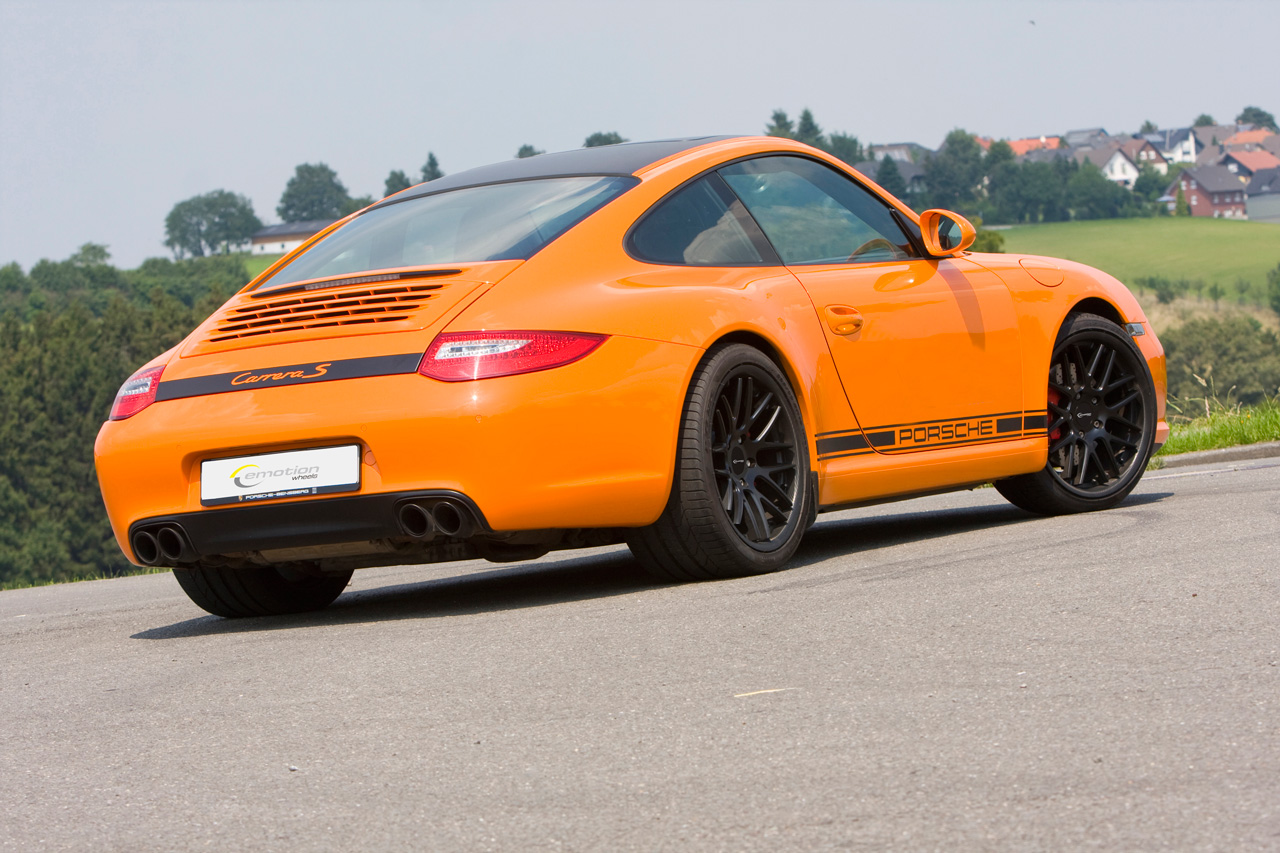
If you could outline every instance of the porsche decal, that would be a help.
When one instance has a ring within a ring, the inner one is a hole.
[[[823,460],[880,452],[885,453],[905,452],[944,447],[1042,436],[1047,428],[1047,414],[1043,412],[1007,412],[946,420],[872,427],[861,431],[849,431],[819,434],[816,441],[819,458]]]
[[[159,382],[156,400],[161,401],[260,388],[377,376],[412,373],[417,370],[422,357],[420,353],[369,357],[272,367],[164,381]]]

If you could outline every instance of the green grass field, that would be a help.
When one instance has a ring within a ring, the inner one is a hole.
[[[279,254],[272,254],[252,255],[246,254],[244,261],[245,267],[251,279],[260,274],[283,255]]]
[[[1047,255],[1076,261],[1102,269],[1129,285],[1138,277],[1163,276],[1172,279],[1204,280],[1206,284],[1219,283],[1230,292],[1238,277],[1252,282],[1255,297],[1262,297],[1267,272],[1280,264],[1280,224],[1193,218],[1158,217],[1154,218],[1081,221],[1022,226],[999,230],[1005,239],[1005,252]]]

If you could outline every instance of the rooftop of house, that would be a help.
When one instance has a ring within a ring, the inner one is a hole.
[[[1149,142],[1160,151],[1170,151],[1189,138],[1193,136],[1192,128],[1161,129],[1150,133],[1141,134],[1142,138]]]
[[[1104,128],[1090,128],[1071,130],[1064,134],[1062,138],[1065,145],[1074,148],[1089,144],[1108,137],[1108,135]]]
[[[1223,140],[1222,145],[1229,147],[1240,145],[1259,145],[1269,136],[1273,135],[1271,131],[1264,129],[1255,129],[1251,130],[1238,132]]]
[[[1027,138],[1007,141],[1016,156],[1022,156],[1034,150],[1050,150],[1059,148],[1062,141],[1060,137],[1055,136],[1051,137],[1042,136],[1037,138]]]
[[[1213,165],[1186,169],[1171,183],[1169,188],[1170,194],[1176,191],[1178,181],[1184,176],[1194,180],[1197,184],[1210,192],[1228,192],[1239,191],[1243,189],[1243,185],[1238,176],[1232,173],[1225,166]]]
[[[1102,170],[1112,159],[1118,153],[1136,167],[1132,157],[1125,151],[1123,145],[1118,143],[1113,143],[1094,147],[1084,147],[1073,149],[1072,156],[1081,163],[1088,161]]]
[[[1255,172],[1245,191],[1248,196],[1255,196],[1269,194],[1280,194],[1280,167],[1274,167],[1260,170]]]
[[[1162,162],[1166,160],[1157,148],[1153,145],[1144,137],[1138,137],[1129,139],[1120,144],[1120,148],[1133,162],[1138,163],[1140,159],[1138,152],[1147,146],[1151,146],[1152,152]]]
[[[253,234],[251,239],[258,241],[263,241],[293,237],[308,237],[317,233],[332,224],[335,220],[326,219],[297,222],[286,222],[264,227]]]
[[[1268,151],[1259,149],[1251,151],[1239,151],[1229,152],[1224,156],[1224,160],[1229,158],[1234,160],[1250,172],[1255,174],[1258,170],[1280,167],[1280,158]]]

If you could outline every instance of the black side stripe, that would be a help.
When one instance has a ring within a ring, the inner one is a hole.
[[[253,369],[236,372],[164,381],[159,382],[155,400],[160,401],[272,387],[417,372],[422,356],[421,352],[395,355],[368,357]]]
[[[1048,422],[1047,413],[1005,412],[933,421],[916,422],[882,426],[863,431],[853,430],[820,434],[816,441],[819,458],[825,460],[873,453],[875,448],[887,453],[896,453],[980,443],[985,443],[1037,437],[1044,434]]]

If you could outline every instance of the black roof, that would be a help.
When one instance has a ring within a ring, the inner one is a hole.
[[[310,236],[315,234],[332,224],[336,220],[326,219],[295,222],[287,222],[264,227],[252,234],[250,238],[261,239],[294,236]]]
[[[628,176],[651,164],[670,156],[711,142],[732,138],[728,136],[707,136],[690,138],[629,143],[577,149],[509,160],[456,173],[420,185],[379,203],[377,207],[427,195],[466,187],[538,178],[605,175]]]
[[[1272,168],[1261,169],[1255,172],[1246,189],[1247,196],[1280,193],[1280,167],[1270,167]]]

